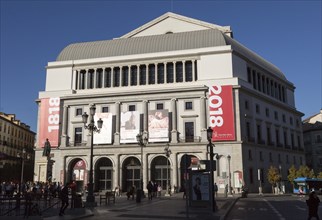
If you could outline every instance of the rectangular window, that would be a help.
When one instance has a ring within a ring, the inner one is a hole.
[[[266,133],[267,139],[267,144],[271,144],[272,140],[271,142],[271,134],[270,127],[268,127],[267,126],[266,131],[267,135]]]
[[[129,80],[129,68],[127,67],[123,67],[122,70],[122,86],[128,86]]]
[[[157,83],[159,84],[163,84],[164,82],[164,65],[163,63],[159,63],[157,67]]]
[[[247,109],[249,109],[249,104],[247,100],[245,102],[245,109],[249,110]]]
[[[260,92],[261,90],[261,76],[259,72],[257,75],[258,89]]]
[[[262,137],[261,132],[261,125],[257,125],[257,142],[260,143],[261,143],[261,135]]]
[[[186,103],[185,101],[185,110],[192,110],[193,108],[193,103],[191,101],[187,101]]]
[[[88,88],[93,89],[94,87],[94,70],[92,69],[90,70],[89,71],[88,77],[89,75],[88,84]]]
[[[176,65],[176,82],[183,82],[183,63],[181,62],[177,62]]]
[[[281,156],[282,155],[278,154],[278,161],[280,164],[281,160]]]
[[[285,130],[283,133],[284,142],[284,146],[287,147],[288,143],[287,138],[287,133]]]
[[[192,122],[185,122],[185,141],[188,142],[194,142],[194,123]]]
[[[275,132],[275,137],[277,146],[278,145],[280,144],[279,133],[279,129],[276,129]]]
[[[97,88],[102,88],[102,82],[103,70],[102,69],[98,69],[96,73],[97,77],[96,80],[96,84]]]
[[[140,77],[139,75],[140,79],[140,85],[146,85],[146,65],[141,65],[140,68]]]
[[[265,160],[263,158],[263,154],[261,150],[259,153],[260,162],[261,161]]]
[[[290,156],[286,155],[286,163],[289,164],[289,157]]]
[[[247,68],[247,79],[249,83],[252,83],[251,70],[248,66]]]
[[[250,123],[248,122],[246,122],[246,133],[248,141],[250,141],[251,137],[250,127]]]
[[[266,117],[269,117],[269,109],[267,107],[265,110]]]
[[[273,159],[272,154],[273,153],[269,152],[269,161],[272,162],[273,162]]]
[[[76,116],[80,116],[84,113],[82,111],[84,110],[81,108],[76,108],[76,112],[75,114]]]
[[[275,120],[278,120],[278,112],[276,111],[274,111],[274,116]]]
[[[155,66],[154,64],[150,64],[148,67],[148,76],[149,84],[155,84]]]
[[[79,127],[75,128],[74,140],[74,144],[77,145],[81,144],[82,142],[82,127]]]
[[[294,118],[290,117],[290,125],[293,125],[293,119]]]
[[[111,68],[107,68],[105,72],[104,70],[104,77],[105,75],[104,80],[104,87],[106,88],[110,88],[111,86]]]
[[[104,113],[105,112],[109,112],[109,108],[106,106],[104,107],[102,107],[102,112]]]
[[[131,86],[133,86],[137,85],[137,66],[131,66],[131,77],[130,75],[131,82]]]
[[[118,67],[116,67],[112,70],[114,70],[114,87],[119,87],[120,85],[120,68]]]
[[[256,107],[256,113],[259,114],[260,114],[260,107],[257,103],[255,109]]]
[[[252,152],[249,148],[248,153],[248,159],[251,160],[252,160]]]
[[[134,105],[129,105],[128,107],[128,111],[135,111],[136,110],[136,106]]]
[[[165,109],[164,108],[164,107],[163,103],[157,103],[156,105],[156,109],[159,110]]]
[[[249,180],[252,185],[254,181],[253,176],[253,169],[251,168],[249,168]]]
[[[186,81],[187,82],[191,82],[192,80],[192,62],[190,61],[186,61],[185,64]]]
[[[173,74],[174,67],[173,63],[167,63],[167,83],[173,83],[174,81],[174,72]]]
[[[284,113],[282,116],[282,120],[285,124],[286,121],[286,118]]]
[[[257,89],[256,80],[256,72],[254,69],[252,72],[253,84],[253,88],[256,89]]]

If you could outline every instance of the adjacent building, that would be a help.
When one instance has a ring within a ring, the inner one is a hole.
[[[93,136],[94,153],[93,162],[95,190],[113,189],[119,185],[124,192],[132,185],[140,186],[141,166],[144,186],[151,180],[157,181],[164,190],[169,182],[172,190],[181,188],[187,179],[186,168],[199,169],[203,160],[209,159],[207,135],[207,128],[212,126],[216,168],[214,178],[219,187],[219,192],[223,192],[226,184],[231,180],[231,185],[237,193],[244,184],[253,192],[258,192],[261,185],[263,191],[270,191],[271,187],[266,179],[267,169],[271,166],[279,167],[285,180],[289,166],[305,164],[301,117],[304,115],[296,109],[294,99],[295,87],[278,68],[234,39],[230,26],[221,26],[172,13],[167,13],[118,38],[109,40],[71,44],[62,50],[55,61],[49,62],[47,66],[45,91],[39,92],[38,136],[35,166],[35,181],[46,181],[47,171],[51,170],[53,181],[63,182],[76,180],[80,191],[87,187],[89,170],[91,138],[82,121],[82,114],[89,113],[90,105],[95,104],[96,108],[95,121],[101,118],[103,122],[103,128]],[[52,170],[47,168],[47,158],[42,156],[42,151],[46,137],[51,142]],[[142,149],[137,143],[136,135],[141,132],[148,142]],[[169,147],[172,153],[167,155],[165,149]]]
[[[303,120],[303,133],[305,149],[306,163],[309,167],[313,169],[316,174],[322,172],[322,110],[320,110],[320,112]]]
[[[17,183],[21,180],[22,160],[24,158],[24,176],[23,181],[27,180],[32,181],[34,177],[33,178],[34,165],[35,159],[34,161],[35,132],[31,131],[29,126],[17,119],[16,120],[15,114],[7,114],[0,111],[0,181],[13,181]]]

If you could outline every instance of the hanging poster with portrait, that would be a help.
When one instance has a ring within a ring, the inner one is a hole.
[[[235,171],[234,174],[234,187],[237,188],[241,188],[243,185],[243,173],[240,171]]]
[[[120,143],[137,143],[137,139],[136,138],[137,134],[139,134],[140,130],[140,115],[139,111],[128,111],[126,112],[121,112],[121,119],[120,138]]]
[[[209,175],[204,173],[197,173],[197,172],[192,174],[192,181],[192,201],[208,201],[210,200],[209,193],[209,186],[210,182],[209,179]]]
[[[97,126],[97,122],[100,118],[103,120],[103,124],[101,129],[99,133],[95,133],[93,139],[94,139],[93,143],[96,144],[111,144],[112,142],[112,113],[95,113],[94,117],[95,125],[96,126]]]
[[[149,140],[149,142],[168,142],[169,140],[169,123],[168,110],[149,110],[148,117]]]

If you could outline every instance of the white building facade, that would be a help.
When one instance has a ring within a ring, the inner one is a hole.
[[[184,161],[189,161],[189,166],[198,167],[199,161],[209,159],[206,130],[210,125],[214,130],[214,139],[217,168],[214,175],[215,182],[219,185],[219,192],[223,191],[230,178],[232,186],[236,192],[245,184],[252,192],[257,192],[260,184],[264,192],[272,188],[266,179],[267,170],[271,166],[279,167],[284,180],[287,176],[287,170],[293,164],[298,165],[305,164],[301,121],[302,113],[296,110],[294,99],[294,86],[279,69],[232,38],[231,28],[216,25],[172,13],[167,13],[117,39],[102,41],[72,44],[63,49],[55,61],[47,64],[46,90],[39,93],[38,137],[35,166],[35,181],[46,181],[47,159],[41,155],[45,137],[52,143],[51,158],[54,162],[52,173],[52,181],[64,182],[74,180],[78,182],[80,190],[86,186],[89,171],[91,138],[82,121],[82,114],[89,111],[90,104],[96,104],[96,120],[101,117],[104,121],[102,131],[94,136],[94,155],[93,159],[94,181],[94,190],[113,189],[119,185],[123,191],[133,184],[138,186],[140,181],[140,168],[143,163],[143,182],[145,187],[150,179],[158,182],[164,189],[168,181],[173,189],[182,187],[186,178]],[[141,131],[149,140],[143,150],[143,158],[141,158],[141,149],[136,140],[136,135]],[[164,150],[168,144],[172,154],[167,158]],[[227,131],[220,128],[224,123],[228,123]],[[231,95],[220,96],[221,89]],[[222,111],[221,105],[228,105],[228,110]]]

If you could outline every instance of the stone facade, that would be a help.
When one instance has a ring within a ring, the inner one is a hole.
[[[132,185],[139,185],[141,162],[143,162],[143,182],[144,186],[152,179],[165,187],[169,182],[172,190],[184,186],[186,161],[209,160],[206,131],[210,124],[209,89],[213,86],[231,86],[232,100],[233,109],[234,140],[213,141],[216,160],[215,182],[219,185],[219,192],[223,192],[230,178],[233,189],[237,193],[242,185],[247,185],[251,192],[258,192],[260,184],[264,192],[272,189],[266,179],[266,171],[272,165],[281,168],[283,179],[286,179],[288,168],[293,164],[305,164],[301,120],[302,113],[296,110],[294,102],[294,85],[288,81],[280,70],[233,39],[230,27],[224,27],[171,13],[167,13],[117,39],[107,41],[73,44],[65,48],[54,62],[49,62],[47,67],[46,90],[39,93],[39,101],[38,134],[44,131],[40,129],[42,121],[41,109],[45,99],[59,97],[58,144],[52,149],[53,171],[53,181],[65,182],[76,178],[80,190],[85,189],[88,179],[91,139],[82,122],[82,114],[89,111],[90,104],[96,104],[96,113],[110,113],[111,117],[107,130],[109,140],[103,143],[95,144],[93,162],[95,190],[112,189],[119,185],[123,191]],[[160,141],[150,141],[142,149],[135,141],[121,142],[125,134],[122,129],[122,116],[124,112],[137,111],[139,115],[139,131],[150,138],[152,134],[149,125],[151,111],[168,111],[168,130],[165,138]],[[46,181],[46,158],[42,157],[41,141],[38,141],[35,166],[36,180]],[[164,149],[168,144],[171,151],[168,161]],[[194,169],[200,167],[198,163],[190,165]],[[258,179],[259,169],[261,174],[261,185]],[[231,156],[229,173],[228,155]]]

